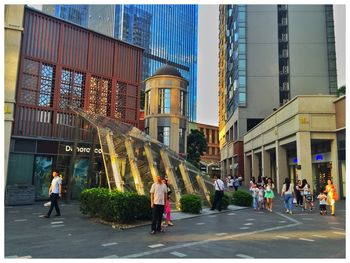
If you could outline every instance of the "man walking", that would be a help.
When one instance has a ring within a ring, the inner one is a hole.
[[[218,208],[218,210],[221,211],[221,204],[222,198],[224,194],[224,182],[216,175],[214,175],[214,180],[215,192],[213,204],[211,210],[215,210],[217,206]]]
[[[59,171],[57,170],[53,170],[53,179],[50,186],[49,191],[49,195],[51,202],[50,208],[47,214],[48,215],[43,216],[46,218],[49,218],[54,207],[55,207],[56,212],[56,216],[60,216],[60,210],[58,204],[58,198],[61,197],[62,183],[61,179],[59,176]]]
[[[150,234],[156,234],[156,231],[163,232],[165,231],[161,228],[162,218],[164,210],[165,202],[167,198],[167,186],[162,182],[162,178],[159,176],[157,176],[157,182],[153,183],[150,191],[151,195],[152,220],[152,223],[151,230]]]

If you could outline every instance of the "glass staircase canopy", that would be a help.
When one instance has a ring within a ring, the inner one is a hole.
[[[210,193],[214,191],[213,184],[208,174],[204,173],[166,146],[130,124],[125,123],[118,120],[85,111],[79,108],[70,107],[77,115],[90,123],[97,131],[102,153],[107,181],[109,189],[116,189],[123,192],[126,191],[136,192],[142,195],[148,195],[152,184],[155,182],[158,175],[163,178],[167,178],[173,193],[171,197],[179,209],[181,195],[192,193],[200,196],[210,204]]]

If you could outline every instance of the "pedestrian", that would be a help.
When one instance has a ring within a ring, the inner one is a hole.
[[[166,224],[169,226],[174,226],[174,225],[171,221],[171,213],[170,196],[172,191],[171,190],[169,186],[167,178],[166,177],[163,181],[167,188],[167,197],[165,203],[165,208],[166,220]]]
[[[250,189],[251,193],[252,193],[253,201],[253,206],[254,210],[258,210],[259,196],[259,190],[256,184],[254,183],[253,183]]]
[[[302,196],[303,192],[301,179],[297,181],[296,190],[296,198],[297,204],[296,202],[296,207],[301,206],[302,208],[303,204],[303,194]]]
[[[242,186],[243,178],[240,174],[238,177],[239,185],[240,186]]]
[[[235,177],[234,175],[234,178],[233,181],[234,179],[233,183],[235,185],[233,185],[236,192],[238,190],[239,184],[239,180],[236,175]]]
[[[255,182],[255,177],[251,177],[250,180],[250,186],[249,184],[250,187],[257,182]]]
[[[317,197],[317,198],[319,201],[319,206],[320,214],[323,215],[327,215],[327,211],[326,207],[327,201],[327,192],[325,191],[321,192]]]
[[[338,195],[336,190],[331,180],[327,180],[326,190],[327,194],[327,203],[331,208],[331,215],[334,216],[335,214],[335,201],[339,200],[338,199]]]
[[[49,211],[48,212],[44,217],[47,218],[49,218],[53,209],[54,207],[56,211],[56,215],[54,216],[61,216],[60,210],[58,204],[58,200],[61,196],[62,187],[62,183],[61,179],[59,175],[59,171],[55,169],[54,169],[52,174],[53,178],[51,182],[51,184],[49,188],[49,192],[48,194],[50,198],[51,202]]]
[[[153,183],[150,190],[151,196],[152,219],[151,231],[150,234],[156,234],[157,231],[162,232],[165,230],[161,228],[162,218],[164,210],[165,202],[167,198],[167,188],[165,184],[163,184],[161,176],[157,176],[157,182]]]
[[[258,210],[260,210],[264,209],[264,187],[262,185],[258,185],[259,192],[258,199]]]
[[[303,198],[303,202],[304,204],[303,211],[309,209],[311,212],[313,209],[313,197],[311,193],[311,189],[309,184],[306,179],[304,179],[302,180]]]
[[[291,183],[289,177],[285,178],[285,182],[283,185],[281,193],[281,197],[284,197],[284,204],[286,209],[286,213],[288,213],[292,214],[293,203],[294,193],[294,189],[292,184]]]
[[[266,202],[267,210],[271,212],[272,212],[273,200],[274,196],[275,198],[273,191],[275,187],[273,182],[271,178],[268,178],[265,187],[265,193],[264,197],[266,198]]]
[[[221,206],[222,198],[224,194],[224,182],[217,176],[219,175],[214,175],[214,185],[215,189],[214,200],[212,206],[210,210],[215,210],[217,207],[219,212],[220,210],[221,212]]]

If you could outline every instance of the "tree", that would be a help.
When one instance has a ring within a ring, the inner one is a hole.
[[[188,161],[194,165],[199,168],[199,164],[200,158],[203,154],[204,150],[205,152],[207,148],[207,142],[205,138],[204,133],[200,131],[192,129],[190,133],[187,138],[187,161]]]
[[[346,85],[344,85],[339,88],[338,89],[337,93],[338,97],[342,96],[346,94]]]

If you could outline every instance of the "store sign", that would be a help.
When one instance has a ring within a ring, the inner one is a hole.
[[[77,147],[77,152],[80,153],[90,153],[91,149],[90,147]],[[65,152],[71,152],[73,151],[73,147],[69,145],[66,145],[65,148]],[[94,153],[97,154],[101,154],[102,152],[102,150],[97,148],[95,148]]]

